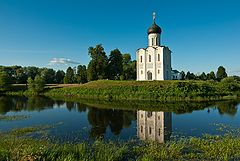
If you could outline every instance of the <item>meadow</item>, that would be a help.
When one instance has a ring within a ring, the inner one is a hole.
[[[135,160],[144,161],[149,160],[153,161],[164,160],[240,160],[240,144],[239,129],[229,131],[224,135],[205,135],[201,138],[193,137],[174,139],[165,143],[160,144],[155,142],[130,140],[126,142],[120,142],[104,141],[99,138],[93,142],[84,141],[77,143],[68,143],[66,142],[62,143],[55,141],[53,141],[47,137],[46,130],[53,127],[50,126],[39,126],[35,127],[29,127],[18,129],[14,129],[8,132],[0,132],[0,160],[57,160],[61,161],[66,160],[70,161],[77,160],[104,160],[108,161]],[[39,133],[42,136],[37,139],[30,136],[35,133]]]

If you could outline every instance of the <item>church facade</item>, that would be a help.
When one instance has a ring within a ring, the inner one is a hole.
[[[155,16],[154,14],[153,23],[148,30],[148,47],[146,48],[142,48],[138,49],[136,53],[137,65],[137,79],[138,81],[151,80],[169,80],[172,78],[171,69],[171,51],[168,47],[164,46],[161,45],[161,33],[162,31],[160,27],[156,24],[155,20]]]

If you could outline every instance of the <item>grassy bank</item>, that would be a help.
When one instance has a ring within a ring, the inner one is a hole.
[[[146,100],[167,101],[171,101],[192,100],[197,101],[210,100],[231,99],[238,98],[240,91],[240,84],[236,83],[233,84],[221,82],[205,81],[119,81],[101,80],[99,81],[95,81],[82,85],[73,87],[53,88],[49,89],[45,91],[43,95],[57,97],[57,96],[68,97],[73,97],[86,98],[108,100]]]
[[[238,134],[236,135],[229,133],[223,136],[216,136],[206,135],[201,138],[197,138],[193,137],[189,138],[184,138],[179,140],[171,141],[161,144],[153,142],[142,142],[136,141],[120,142],[116,142],[96,140],[97,141],[91,143],[84,141],[80,143],[74,143],[76,144],[50,142],[45,136],[40,139],[34,139],[28,136],[32,133],[43,131],[49,127],[36,128],[32,127],[30,128],[16,129],[7,133],[0,133],[1,140],[0,141],[0,160],[70,160],[93,160],[110,160],[108,161],[117,160],[140,160],[144,161],[149,160],[153,161],[164,160],[240,160],[240,138]]]

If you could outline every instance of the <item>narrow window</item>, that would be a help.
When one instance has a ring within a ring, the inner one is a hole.
[[[158,74],[160,74],[160,70],[158,70]]]
[[[143,71],[141,69],[141,74],[143,74]]]
[[[158,120],[160,120],[160,116],[158,116]]]
[[[151,136],[152,129],[151,131],[151,127],[149,127],[149,133]]]
[[[143,114],[141,114],[141,118],[143,118]]]
[[[160,137],[161,131],[161,129],[159,128],[158,134]]]
[[[143,133],[143,126],[141,126],[141,133]]]
[[[158,61],[160,61],[160,54],[158,54]]]
[[[142,55],[140,58],[140,62],[142,63]]]
[[[151,55],[149,55],[149,62],[151,62]]]
[[[152,38],[152,46],[154,46],[154,38]]]

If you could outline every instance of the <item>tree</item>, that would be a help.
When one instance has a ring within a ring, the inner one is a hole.
[[[102,45],[96,45],[96,47],[91,47],[87,50],[89,50],[89,54],[91,58],[91,60],[88,65],[88,74],[87,74],[89,82],[90,81],[99,79],[103,79],[106,78],[106,73],[108,61],[106,54],[104,51],[104,47],[103,49]]]
[[[217,70],[216,76],[218,81],[222,80],[222,79],[227,77],[227,74],[225,68],[223,66],[219,66],[218,68],[218,72]]]
[[[28,79],[30,76],[33,80],[35,78],[38,73],[39,75],[39,68],[35,67],[25,67],[25,69],[24,69],[26,72]]]
[[[28,78],[26,73],[24,69],[25,68],[20,68],[16,70],[16,83],[19,84],[23,84],[27,83],[27,78]]]
[[[41,77],[44,79],[47,84],[55,83],[55,76],[56,72],[52,69],[44,68],[42,68],[40,72]]]
[[[5,72],[0,72],[0,90],[8,90],[10,86],[10,79],[7,73]]]
[[[118,49],[114,49],[116,50],[111,51],[108,61],[108,78],[114,80],[119,79],[121,74],[122,74],[123,70],[123,58],[121,53]]]
[[[214,72],[212,70],[211,72],[207,74],[207,79],[210,80],[216,80],[216,77]]]
[[[85,65],[79,65],[77,68],[77,79],[78,83],[82,83],[83,85],[83,83],[87,83],[87,70]]]
[[[195,80],[196,78],[197,77],[193,74],[195,73],[191,73],[188,71],[185,77],[186,80]]]
[[[27,83],[28,81],[28,90],[29,90],[35,93],[39,93],[43,91],[45,86],[45,82],[44,78],[43,78],[39,75],[37,75],[34,80],[30,77],[29,76]]]
[[[65,72],[61,70],[58,70],[55,75],[55,82],[59,84],[63,83],[63,80],[65,76]]]
[[[122,77],[126,80],[135,80],[136,78],[136,61],[137,60],[131,61],[131,55],[129,54],[124,54],[122,55],[123,59],[123,73]]]
[[[207,80],[207,76],[204,71],[199,77],[200,80]]]
[[[64,83],[65,83],[68,84],[66,83],[71,84],[75,82],[74,79],[74,70],[70,67],[68,67],[66,72],[66,76],[64,78]]]
[[[186,75],[184,71],[182,71],[180,72],[181,76],[181,80],[185,80]]]

